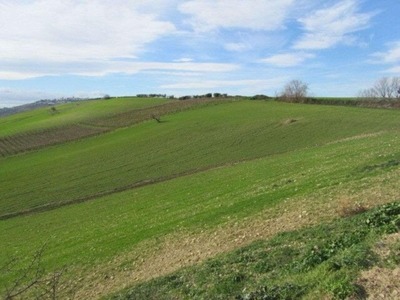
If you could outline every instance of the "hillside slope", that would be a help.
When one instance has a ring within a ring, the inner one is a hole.
[[[272,102],[241,100],[207,105],[163,116],[161,124],[153,120],[121,128],[101,135],[2,158],[0,172],[1,216],[14,216],[0,221],[0,267],[11,257],[20,257],[22,265],[28,263],[33,251],[47,245],[41,263],[49,271],[69,266],[68,284],[79,289],[79,299],[94,298],[117,290],[126,285],[166,273],[249,243],[257,239],[270,237],[275,233],[333,219],[339,202],[344,196],[351,202],[361,201],[367,207],[396,200],[398,183],[400,178],[400,136],[399,111],[291,104]],[[7,287],[17,275],[11,272],[0,276],[0,285]]]
[[[365,134],[373,134],[385,131],[397,130],[399,126],[397,121],[400,111],[300,105],[271,102],[238,101],[210,106],[166,116],[161,124],[153,121],[128,127],[95,137],[53,147],[30,153],[0,159],[1,164],[0,177],[3,178],[1,190],[3,196],[0,205],[0,216],[17,215],[21,212],[50,209],[66,203],[74,203],[128,189],[137,186],[207,169],[224,164],[282,153],[325,144],[337,140]],[[29,182],[29,185],[20,186],[20,182]]]

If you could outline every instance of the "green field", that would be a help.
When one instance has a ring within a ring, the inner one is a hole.
[[[322,218],[331,219],[335,216],[332,212],[344,190],[356,198],[367,190],[372,193],[386,186],[386,191],[370,201],[371,195],[362,199],[370,206],[393,200],[399,178],[400,150],[400,110],[391,110],[292,104],[271,101],[229,100],[195,106],[163,114],[161,123],[151,120],[123,127],[117,126],[114,130],[98,135],[0,158],[0,215],[3,219],[0,223],[0,266],[13,257],[18,257],[27,262],[35,250],[46,244],[46,250],[41,261],[47,270],[56,270],[67,264],[70,270],[66,275],[69,279],[82,277],[78,284],[84,297],[85,285],[107,284],[95,298],[120,289],[134,280],[102,283],[105,271],[115,273],[118,278],[126,276],[126,272],[135,273],[137,259],[150,259],[170,241],[179,241],[188,235],[198,236],[224,230],[265,213],[264,217],[272,220],[287,210],[295,213],[299,205],[308,199],[313,199],[312,207],[330,207]],[[111,100],[98,100],[89,110],[83,105],[73,107],[74,113],[63,115],[64,106],[57,107],[62,121],[42,116],[43,122],[11,116],[14,121],[0,120],[1,124],[9,124],[2,134],[19,134],[32,129],[54,128],[67,121],[69,125],[89,120],[88,114],[99,122],[110,124],[110,109],[117,114],[129,107],[132,111],[136,108],[158,104],[152,99],[118,99],[112,109]],[[16,275],[11,272],[0,278],[0,286],[7,286]],[[314,222],[323,216],[315,215]],[[255,235],[246,242],[256,240]],[[178,249],[186,251],[182,244]]]
[[[151,106],[160,103],[169,101],[161,98],[150,99],[134,98],[115,98],[111,100],[90,100],[68,103],[55,106],[58,113],[52,114],[50,108],[45,108],[24,112],[0,119],[0,137],[23,133],[30,131],[43,130],[55,127],[80,123],[90,120],[124,112],[128,110]]]

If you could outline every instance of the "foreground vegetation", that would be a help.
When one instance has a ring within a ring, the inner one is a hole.
[[[143,283],[114,295],[110,299],[236,299],[240,300],[273,299],[322,299],[327,298],[344,299],[350,297],[364,298],[370,296],[362,285],[357,282],[359,271],[369,269],[375,265],[395,267],[400,264],[400,240],[389,245],[382,242],[383,235],[397,233],[400,229],[400,202],[393,202],[356,216],[334,220],[333,222],[320,224],[314,227],[278,234],[269,240],[261,240],[226,254],[220,255],[196,266],[185,268],[171,274]],[[387,253],[382,259],[372,250],[376,247],[384,248]],[[360,213],[360,208],[347,213]],[[398,292],[391,296],[400,296]]]
[[[341,235],[341,228],[356,228],[361,221],[338,221],[337,225],[327,225],[336,215],[335,210],[340,198],[345,197],[352,203],[359,201],[366,207],[397,200],[400,158],[399,111],[325,106],[312,106],[265,101],[234,100],[210,103],[163,115],[160,123],[153,119],[137,124],[118,125],[115,130],[95,136],[0,158],[1,195],[0,212],[3,219],[0,223],[0,267],[14,257],[20,258],[17,266],[29,265],[33,253],[46,245],[40,263],[47,273],[69,267],[64,276],[66,281],[61,287],[76,287],[77,299],[97,298],[132,283],[168,273],[180,268],[263,238],[270,238],[277,233],[325,222],[318,228],[280,236],[274,242],[286,236],[304,235],[308,238],[332,227],[332,236]],[[240,277],[235,296],[255,295],[261,291],[262,279],[248,282]],[[0,274],[0,286],[8,289],[19,273],[10,271]],[[297,260],[317,239],[293,249]],[[115,124],[114,115],[96,119],[97,124]],[[256,253],[260,247],[276,247],[267,240],[250,246]],[[243,238],[228,238],[244,230],[249,230]],[[170,293],[184,295],[185,291],[172,288]],[[325,266],[304,278],[314,278]],[[297,243],[294,239],[281,242],[285,244]],[[375,239],[367,233],[364,241]],[[322,291],[326,286],[322,284],[315,291]],[[142,289],[147,292],[154,282]],[[296,218],[280,219],[292,214]],[[278,255],[280,246],[272,250]],[[210,239],[216,244],[206,244]],[[235,261],[233,257],[222,260]]]

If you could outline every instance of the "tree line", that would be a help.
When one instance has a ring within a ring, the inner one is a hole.
[[[383,77],[374,83],[373,87],[366,89],[360,91],[358,97],[365,100],[387,100],[400,99],[400,77]]]
[[[357,106],[379,106],[398,107],[400,99],[400,77],[383,77],[375,82],[373,86],[369,88],[361,90],[358,94],[357,99],[353,100],[334,100],[330,101],[325,99],[321,99],[310,97],[308,91],[309,89],[308,84],[300,80],[292,80],[287,83],[276,97],[279,100],[287,102],[297,102],[313,104],[335,104]]]

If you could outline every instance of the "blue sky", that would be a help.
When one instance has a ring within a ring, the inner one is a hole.
[[[299,79],[308,83],[312,96],[356,96],[359,91],[370,87],[382,76],[400,76],[400,2],[396,0],[375,1],[369,0],[186,0],[0,0],[0,107],[17,105],[46,98],[71,97],[97,97],[106,94],[113,96],[135,95],[141,93],[159,93],[178,96],[219,92],[232,95],[277,94],[290,79]]]

